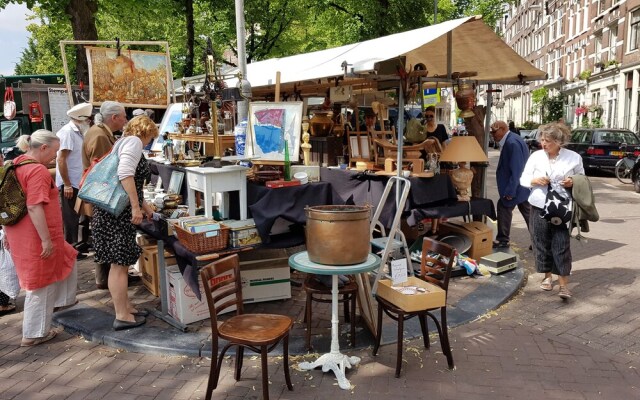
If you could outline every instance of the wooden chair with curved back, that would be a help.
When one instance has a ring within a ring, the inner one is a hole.
[[[289,333],[293,325],[293,320],[287,316],[272,314],[243,314],[242,288],[238,255],[235,254],[211,263],[202,269],[200,273],[209,308],[212,332],[212,353],[211,366],[206,395],[207,400],[212,399],[212,392],[217,386],[223,359],[226,352],[231,346],[237,346],[235,370],[235,379],[239,381],[243,362],[244,348],[247,348],[261,355],[263,399],[268,400],[269,396],[268,391],[267,353],[273,350],[282,340],[283,346],[283,365],[286,383],[289,390],[293,390],[290,376],[288,350]],[[228,318],[222,319],[219,326],[218,315],[232,306],[236,306],[236,314]],[[220,339],[227,341],[218,356],[218,348]]]
[[[430,347],[428,327],[426,317],[430,317],[437,328],[443,353],[445,354],[450,369],[455,368],[449,341],[446,311],[446,302],[448,285],[456,252],[454,248],[444,243],[425,237],[423,240],[420,279],[439,287],[445,291],[444,300],[439,304],[419,311],[406,311],[378,295],[375,296],[378,303],[378,317],[376,341],[372,354],[376,356],[380,346],[382,329],[382,311],[398,323],[397,354],[397,359],[395,377],[399,378],[402,364],[404,321],[417,316],[419,318],[425,349]],[[440,322],[432,312],[440,309]]]

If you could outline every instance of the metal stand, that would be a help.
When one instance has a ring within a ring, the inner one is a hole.
[[[351,368],[359,364],[361,360],[359,357],[346,355],[341,353],[339,347],[339,340],[338,297],[339,290],[338,287],[338,275],[333,274],[332,277],[332,297],[331,338],[331,348],[330,352],[323,355],[313,362],[302,362],[298,365],[301,370],[312,370],[321,365],[323,372],[333,371],[336,376],[340,388],[346,390],[350,389],[351,385],[349,381],[346,377],[346,368]]]

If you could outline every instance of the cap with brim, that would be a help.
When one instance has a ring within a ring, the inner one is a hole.
[[[81,103],[74,106],[67,111],[67,116],[71,118],[76,120],[83,121],[88,119],[92,116],[93,107],[91,103]]]

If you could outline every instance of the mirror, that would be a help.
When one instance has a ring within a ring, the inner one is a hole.
[[[180,171],[173,171],[170,180],[168,189],[168,193],[171,194],[175,193],[177,194],[181,193],[182,182],[184,177],[184,172]]]

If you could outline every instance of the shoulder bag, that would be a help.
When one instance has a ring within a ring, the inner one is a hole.
[[[78,193],[78,197],[118,217],[130,202],[128,195],[124,189],[119,179],[117,171],[119,162],[119,158],[117,149],[121,143],[116,143],[110,152],[96,163],[91,165],[86,171]]]
[[[16,115],[17,110],[16,107],[13,90],[11,87],[6,87],[4,99],[4,104],[3,113],[4,117],[8,120],[12,120]]]

